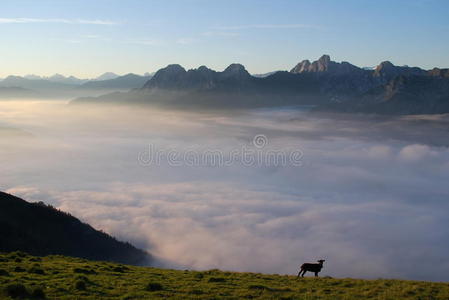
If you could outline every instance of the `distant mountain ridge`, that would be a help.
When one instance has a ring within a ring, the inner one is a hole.
[[[103,80],[99,80],[89,81],[82,84],[79,88],[86,89],[130,89],[139,88],[143,86],[152,76],[142,76],[130,73],[125,75],[111,78]],[[105,78],[112,77],[109,75],[103,74]]]
[[[109,80],[114,79],[118,77],[120,77],[120,75],[118,75],[112,72],[106,72],[93,79],[90,80],[95,81]]]
[[[152,257],[147,253],[134,247],[128,243],[121,242],[103,232],[98,231],[68,214],[60,211],[43,203],[31,203],[0,191],[0,252],[21,251],[40,256],[58,254],[97,260],[110,261],[138,265],[147,265],[152,261]]]
[[[85,95],[97,95],[115,91],[123,91],[142,87],[151,77],[151,75],[143,76],[130,73],[122,76],[109,72],[91,80],[81,79],[72,76],[66,77],[62,75],[58,74],[48,77],[43,77],[35,75],[27,75],[23,77],[19,76],[10,76],[0,81],[0,98],[40,98],[77,97]]]
[[[59,74],[55,74],[51,76],[48,77],[31,74],[23,76],[24,79],[33,80],[46,80],[52,82],[68,84],[75,85],[81,84],[87,81],[89,80],[87,79],[80,79],[76,77],[72,76],[67,77],[63,75]]]
[[[105,72],[99,76],[91,79],[81,79],[71,75],[69,76],[65,76],[61,74],[57,73],[51,76],[41,76],[33,74],[30,74],[22,76],[15,76],[17,77],[21,77],[25,79],[32,80],[44,80],[52,82],[62,83],[74,85],[80,85],[87,82],[91,81],[95,81],[106,80],[114,79],[121,76],[111,72]]]

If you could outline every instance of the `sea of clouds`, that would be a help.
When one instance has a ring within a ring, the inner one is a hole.
[[[74,106],[62,102],[22,101],[0,102],[0,189],[32,201],[44,201],[72,214],[95,227],[147,250],[157,257],[159,265],[178,268],[208,269],[217,268],[229,270],[295,274],[302,262],[326,258],[322,275],[345,277],[449,280],[449,188],[448,184],[449,166],[449,116],[384,117],[314,114],[299,110],[288,109],[216,112],[200,112],[118,107]],[[174,164],[166,156],[156,163],[141,158],[150,152],[198,155],[206,153],[222,153],[224,158],[235,152],[238,158],[225,165],[198,159],[195,164],[181,163]],[[286,164],[262,163],[247,164],[241,157],[243,148],[256,156],[260,151],[264,158],[269,150],[287,155]],[[263,144],[254,144],[256,136],[264,138]],[[292,161],[289,155],[293,152],[301,154]]]

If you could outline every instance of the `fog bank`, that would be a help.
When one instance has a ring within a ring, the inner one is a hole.
[[[449,173],[448,116],[420,116],[387,118],[341,115],[319,115],[290,109],[258,110],[235,112],[194,112],[119,107],[71,106],[59,101],[0,101],[0,188],[31,201],[44,201],[71,213],[96,227],[147,250],[156,255],[166,266],[199,269],[219,268],[228,270],[294,274],[302,262],[324,258],[326,262],[322,275],[369,278],[388,277],[433,280],[449,280],[449,262],[446,257],[449,250],[448,207],[449,191],[447,180]],[[286,156],[285,163],[246,163],[243,152],[248,151],[250,157],[270,153]],[[211,151],[225,158],[236,156],[229,164],[213,164],[209,155],[193,164],[186,163],[185,157],[196,158]],[[156,163],[141,159],[150,151],[161,153],[161,159]],[[301,154],[299,164],[288,155],[296,151]],[[175,153],[179,159],[175,165],[167,153]],[[263,137],[262,145],[254,144],[256,136]]]

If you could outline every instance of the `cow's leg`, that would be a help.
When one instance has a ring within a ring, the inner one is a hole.
[[[318,272],[315,272],[315,277],[318,277]]]
[[[306,272],[306,270],[304,269],[302,274],[301,277],[305,277],[304,276]]]

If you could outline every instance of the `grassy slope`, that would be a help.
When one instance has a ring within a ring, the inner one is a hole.
[[[223,298],[238,299],[247,298],[270,299],[383,299],[449,299],[449,284],[398,280],[358,280],[354,279],[310,278],[297,279],[295,276],[226,272],[215,270],[201,272],[193,271],[181,271],[142,267],[127,266],[106,262],[89,261],[82,259],[61,256],[35,257],[18,252],[0,255],[0,299],[8,299],[7,288],[13,284],[19,283],[24,285],[29,292],[41,288],[48,299],[152,299],[163,298],[186,299],[218,299]]]

